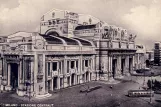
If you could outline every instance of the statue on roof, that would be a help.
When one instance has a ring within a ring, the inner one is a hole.
[[[104,28],[104,32],[102,34],[102,39],[112,39],[111,31],[109,27],[110,26],[105,26]]]
[[[135,35],[131,34],[129,36],[129,40],[130,42],[134,42],[135,39],[137,35],[133,36]]]
[[[121,40],[124,40],[125,36],[125,34],[124,30],[121,30]]]
[[[92,20],[93,19],[89,18],[89,24],[92,24]]]

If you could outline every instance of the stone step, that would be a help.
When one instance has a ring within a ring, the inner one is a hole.
[[[35,98],[38,99],[42,99],[47,98],[52,96],[52,94],[46,93],[48,94],[40,95],[36,95]]]

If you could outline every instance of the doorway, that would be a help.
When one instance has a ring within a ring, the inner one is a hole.
[[[131,72],[132,68],[132,60],[133,62],[132,58],[129,58],[129,72]]]
[[[72,74],[71,79],[71,84],[74,85],[75,83],[75,74]]]
[[[15,90],[18,86],[18,64],[16,63],[10,63],[11,70],[9,71],[11,72],[10,79],[10,84],[12,88],[12,90]]]
[[[112,73],[113,79],[115,77],[117,64],[117,59],[113,59],[112,64]]]
[[[57,89],[57,81],[58,77],[54,77],[53,84],[53,89]]]
[[[121,59],[121,72],[122,76],[124,73],[125,63],[125,59]]]
[[[86,82],[90,81],[89,80],[89,72],[87,70],[86,75]]]

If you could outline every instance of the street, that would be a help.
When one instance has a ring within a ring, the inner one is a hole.
[[[128,90],[137,90],[142,88],[143,84],[147,84],[148,79],[150,79],[150,77],[136,76],[124,76],[124,78],[119,78],[114,80],[112,84],[110,84],[106,81],[93,81],[83,84],[82,84],[67,88],[58,90],[54,92],[49,92],[53,95],[51,97],[43,99],[38,99],[32,98],[31,98],[30,102],[28,97],[20,97],[15,94],[15,92],[6,92],[0,93],[0,103],[3,104],[44,104],[40,106],[45,107],[49,106],[45,104],[53,104],[54,107],[160,107],[161,105],[161,97],[159,94],[155,94],[153,98],[152,99],[152,104],[148,103],[150,102],[150,97],[136,97],[132,98],[127,96]],[[92,91],[88,93],[79,93],[82,88],[94,87],[96,86],[101,86],[101,88]],[[151,77],[154,79],[160,79],[160,76],[154,76],[156,77]],[[160,68],[155,68],[158,72]],[[20,105],[23,106],[25,105]],[[32,105],[27,105],[30,106]]]
[[[15,93],[11,92],[5,92],[0,94],[0,103],[5,104],[30,104],[28,103],[37,104],[53,104],[54,106],[55,107],[153,107],[153,106],[157,107],[161,106],[161,102],[158,101],[160,101],[159,98],[161,98],[159,95],[155,95],[155,96],[156,97],[152,98],[153,102],[152,104],[149,104],[150,98],[139,98],[141,97],[134,98],[128,97],[127,94],[128,90],[133,89],[139,89],[139,87],[141,87],[143,81],[143,77],[130,77],[130,76],[122,79],[116,80],[121,82],[117,84],[105,84],[107,83],[100,81],[94,81],[84,84],[75,86],[57,91],[56,93],[51,93],[54,95],[53,96],[48,98],[39,100],[37,99],[32,98],[30,102],[28,98],[22,98],[17,96]],[[88,93],[80,93],[80,88],[90,86],[88,87],[97,86],[100,85],[103,87],[101,88]],[[112,88],[110,88],[111,85],[114,87]]]

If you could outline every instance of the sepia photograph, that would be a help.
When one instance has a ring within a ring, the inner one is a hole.
[[[161,107],[161,0],[0,0],[0,107]]]

